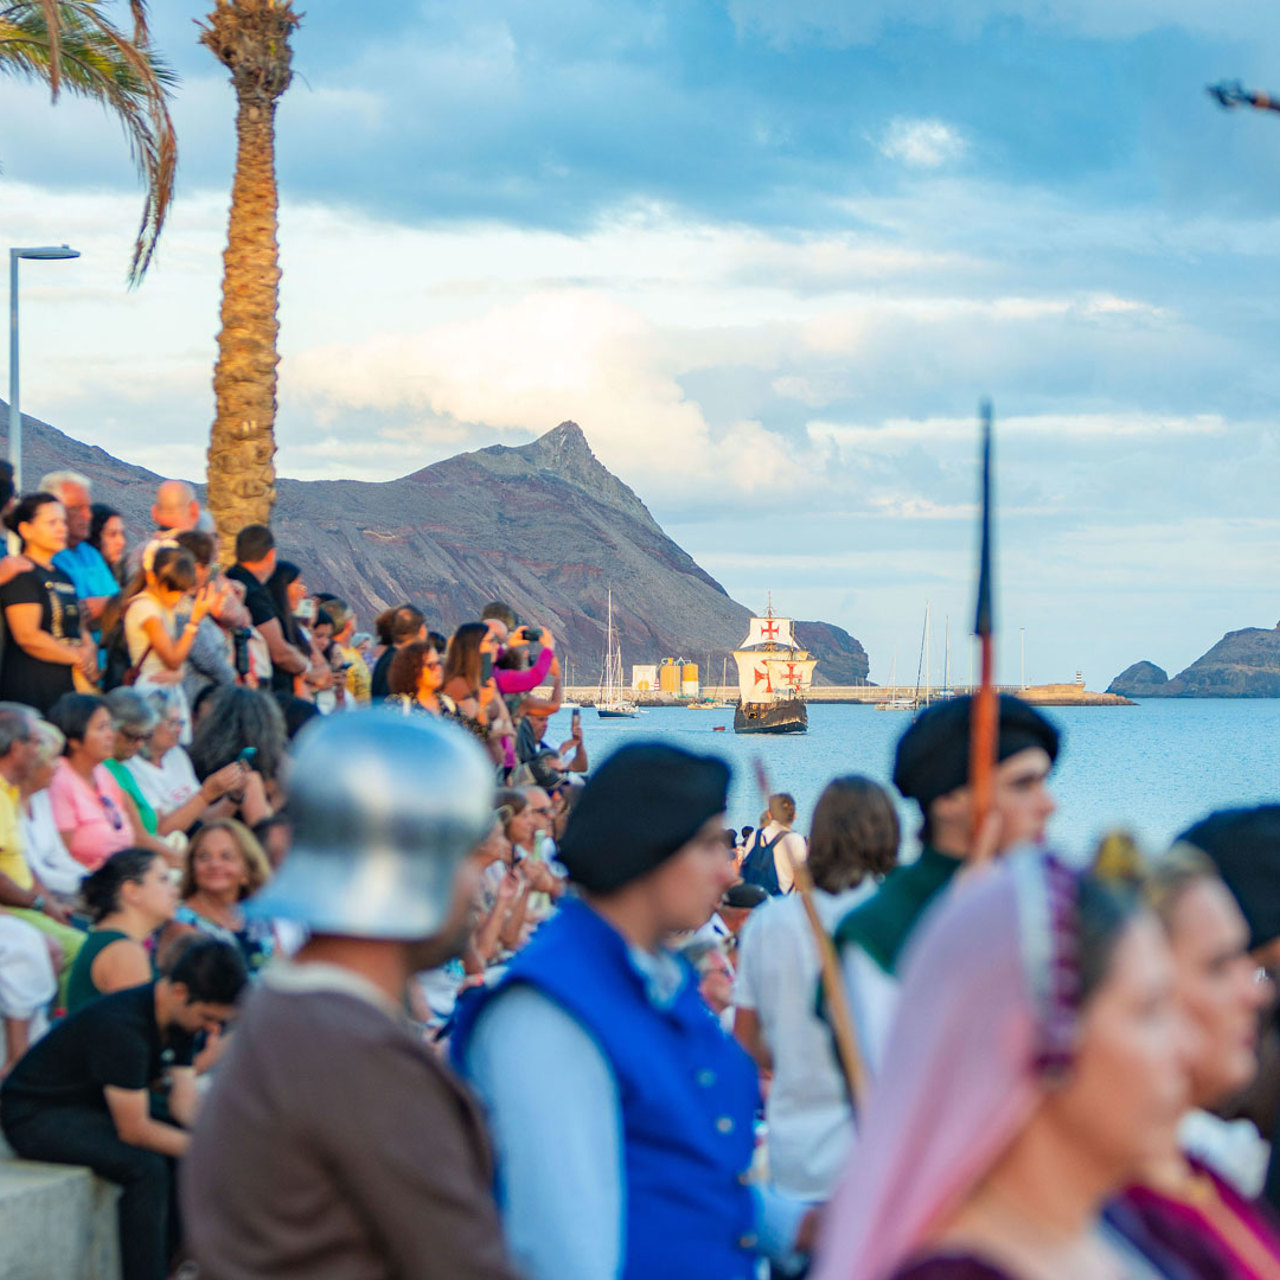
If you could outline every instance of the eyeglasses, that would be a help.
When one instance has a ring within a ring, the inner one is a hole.
[[[128,740],[135,743],[140,743],[148,741],[152,736],[153,730],[142,732],[122,726],[117,726],[117,730]]]
[[[114,829],[118,831],[124,827],[124,816],[109,795],[99,792],[98,797]]]

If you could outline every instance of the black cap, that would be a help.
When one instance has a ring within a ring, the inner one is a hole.
[[[1250,950],[1265,945],[1280,936],[1280,805],[1271,805],[1216,811],[1187,830],[1177,839],[1199,848],[1212,860],[1225,884],[1237,901],[1250,930]]]
[[[973,697],[964,696],[938,703],[923,712],[903,734],[896,751],[893,782],[904,797],[916,800],[925,813],[936,799],[966,784],[969,777],[970,719]],[[1010,694],[999,695],[997,761],[1002,761],[1030,747],[1042,747],[1053,762],[1057,758],[1060,740],[1059,732],[1049,720],[1033,707]]]
[[[661,744],[649,743],[622,747],[594,772],[572,811],[557,855],[574,882],[593,894],[613,891],[651,871],[684,846],[708,820],[726,809],[730,767],[718,758],[700,756]]]

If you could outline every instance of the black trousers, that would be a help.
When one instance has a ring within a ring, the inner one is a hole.
[[[171,1249],[171,1202],[174,1191],[173,1161],[162,1155],[122,1142],[109,1113],[88,1107],[38,1107],[15,1104],[8,1098],[0,1116],[0,1125],[16,1153],[25,1159],[87,1166],[121,1187],[118,1214],[122,1280],[166,1280]]]

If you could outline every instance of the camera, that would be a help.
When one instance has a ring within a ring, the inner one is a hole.
[[[536,643],[541,641],[543,634],[543,628],[536,626],[524,627],[524,634],[528,642],[532,643]]]
[[[234,630],[232,634],[234,650],[234,669],[240,677],[248,676],[250,669],[249,643],[251,632],[249,628],[242,627]]]

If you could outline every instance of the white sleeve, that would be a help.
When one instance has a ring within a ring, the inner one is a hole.
[[[873,1075],[878,1073],[897,1006],[899,987],[897,980],[884,972],[876,962],[857,944],[846,944],[841,950],[841,962],[848,1000],[858,1043]]]
[[[738,944],[737,964],[733,992],[733,1006],[755,1011],[759,1006],[759,968],[763,946],[760,921],[761,907],[752,912],[741,933]]]
[[[617,1280],[623,1265],[625,1175],[621,1110],[616,1081],[596,1041],[561,1007],[533,987],[518,986],[497,996],[478,1019],[466,1057],[467,1074],[486,1106],[497,1159],[500,1207],[512,1259],[528,1280]]]

